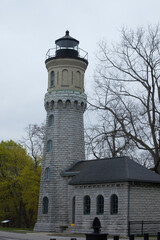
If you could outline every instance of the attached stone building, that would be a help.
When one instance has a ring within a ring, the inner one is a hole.
[[[156,224],[152,224],[148,225],[148,230],[157,231],[159,230],[160,213],[159,209],[160,203],[160,176],[143,167],[127,157],[116,158],[85,161],[84,134],[83,114],[86,108],[86,103],[87,97],[84,91],[84,75],[88,64],[87,53],[78,47],[79,41],[71,37],[66,30],[66,35],[55,41],[56,48],[53,53],[51,48],[47,53],[47,58],[45,62],[48,73],[48,89],[45,98],[44,103],[47,114],[46,123],[46,131],[42,169],[37,222],[35,226],[35,231],[49,231],[58,232],[62,231],[78,233],[85,233],[93,231],[91,227],[93,221],[96,216],[100,219],[102,227],[102,231],[111,234],[127,235],[130,226],[130,232],[138,231],[139,225],[131,225],[132,221],[156,221]]]
[[[118,157],[120,158],[99,159],[101,160],[83,161],[77,162],[74,166],[63,172],[62,176],[68,178],[69,187],[68,188],[68,205],[69,221],[70,223],[74,222],[76,224],[68,229],[71,231],[76,232],[89,232],[93,230],[91,228],[93,219],[97,216],[100,220],[102,225],[102,231],[111,234],[119,234],[124,236],[128,234],[128,232],[141,234],[142,222],[143,220],[143,232],[156,233],[160,228],[160,212],[159,208],[160,200],[160,176],[144,167],[127,157]]]

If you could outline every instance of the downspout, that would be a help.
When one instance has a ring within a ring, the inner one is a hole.
[[[159,154],[159,161],[160,159],[160,111],[159,114],[159,152],[158,150]],[[158,86],[158,91],[159,103],[160,101],[160,86]]]
[[[128,230],[128,237],[130,234],[130,182],[128,182],[128,207],[127,211],[128,209],[127,216]]]

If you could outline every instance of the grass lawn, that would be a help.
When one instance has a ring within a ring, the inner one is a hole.
[[[33,228],[28,229],[26,228],[18,228],[8,227],[4,227],[0,226],[0,231],[5,231],[14,232],[18,232],[25,233],[29,231],[33,231]]]

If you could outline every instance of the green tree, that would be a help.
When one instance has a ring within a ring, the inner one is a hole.
[[[22,188],[22,199],[25,206],[25,224],[27,227],[34,226],[35,223],[37,219],[38,202],[39,194],[40,179],[41,173],[41,167],[39,166],[38,165],[35,169],[35,165],[32,160],[31,164],[29,164],[23,168],[19,177],[19,181]]]
[[[34,161],[27,154],[25,149],[19,144],[11,140],[6,142],[2,141],[0,144],[0,207],[1,211],[0,212],[0,220],[8,219],[11,220],[12,226],[21,227],[31,227],[34,223],[37,213],[37,207],[39,190],[40,176],[40,168],[35,169]],[[34,204],[31,204],[31,201],[34,202]],[[33,193],[31,194],[29,190]]]

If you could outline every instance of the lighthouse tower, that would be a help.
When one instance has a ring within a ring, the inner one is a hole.
[[[48,73],[48,89],[44,101],[45,108],[47,113],[46,124],[46,131],[44,149],[44,153],[42,165],[42,169],[39,200],[38,217],[35,227],[35,231],[52,231],[59,232],[62,226],[67,226],[69,217],[68,214],[68,178],[63,176],[64,171],[78,161],[85,160],[84,135],[83,113],[84,113],[86,106],[86,95],[84,92],[84,75],[88,64],[87,57],[87,53],[79,48],[79,41],[73,38],[69,35],[69,31],[66,31],[66,35],[63,37],[55,41],[56,47],[55,49],[49,49],[47,53],[47,57],[45,62]]]

